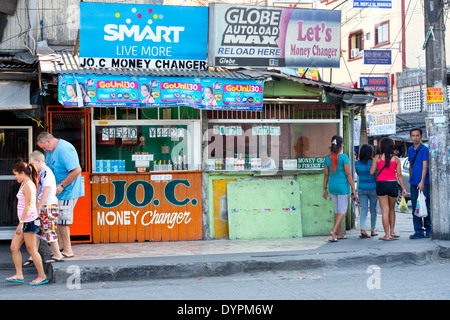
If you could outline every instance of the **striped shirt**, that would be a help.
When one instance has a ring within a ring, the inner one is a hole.
[[[33,192],[32,191],[30,210],[24,222],[30,222],[36,220],[38,217],[37,209],[36,204],[36,188],[33,182],[31,180],[24,184],[22,183],[20,188],[16,196],[17,196],[18,201],[17,206],[17,210],[18,218],[20,221],[24,210],[26,206],[25,197],[24,193],[22,191],[26,184],[31,183]]]

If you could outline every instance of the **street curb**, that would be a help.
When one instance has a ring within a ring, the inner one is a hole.
[[[371,252],[362,254],[356,253],[344,255],[324,253],[298,254],[292,252],[262,253],[257,256],[253,254],[236,258],[231,255],[227,257],[196,256],[194,261],[187,260],[183,263],[173,258],[174,262],[166,261],[160,261],[156,258],[139,258],[133,259],[133,264],[126,264],[122,259],[87,261],[72,261],[68,263],[53,265],[53,274],[52,279],[54,283],[67,283],[76,280],[82,282],[140,280],[177,279],[222,276],[228,276],[233,274],[272,271],[291,271],[296,270],[303,271],[324,268],[341,268],[359,265],[367,266],[374,265],[382,265],[387,263],[400,262],[405,263],[430,262],[450,257],[450,249],[448,245],[436,245],[435,249],[413,252],[392,252],[384,254],[375,254]]]

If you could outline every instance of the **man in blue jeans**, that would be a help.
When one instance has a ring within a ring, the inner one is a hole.
[[[410,177],[410,185],[412,208],[414,230],[414,234],[410,235],[410,239],[429,238],[431,237],[430,197],[430,188],[428,164],[429,164],[429,149],[421,143],[422,135],[422,130],[419,128],[410,129],[410,137],[414,145],[408,149],[408,159],[410,163],[409,171]],[[419,191],[423,191],[426,200],[426,204],[428,213],[427,217],[423,218],[418,217],[414,214]]]

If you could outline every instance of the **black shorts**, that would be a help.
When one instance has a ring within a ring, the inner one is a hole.
[[[399,192],[397,181],[377,181],[376,186],[376,190],[377,196],[383,196],[387,195],[391,197],[397,197],[398,195],[398,190]]]

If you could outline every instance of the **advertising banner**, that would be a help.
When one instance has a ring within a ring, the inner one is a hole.
[[[368,129],[368,136],[387,135],[396,134],[396,113],[385,113],[387,114],[367,115]]]
[[[389,65],[392,63],[391,54],[392,50],[364,50],[364,64],[378,64]]]
[[[213,66],[240,67],[339,67],[340,54],[341,11],[271,7],[264,7],[214,3],[210,5],[209,46],[208,65]]]
[[[387,77],[360,77],[360,88],[362,88],[366,91],[373,93],[374,96],[378,102],[383,101],[388,101],[389,99],[389,78]]]
[[[190,106],[195,108],[204,109],[261,111],[263,104],[263,80],[238,80],[218,78],[194,78],[172,77],[138,77],[103,75],[83,75],[59,74],[58,85],[58,101],[65,106],[128,107],[161,107]]]
[[[208,20],[208,7],[203,7],[152,5],[80,2],[80,67],[104,68],[171,69],[184,69],[201,70],[206,69]]]

